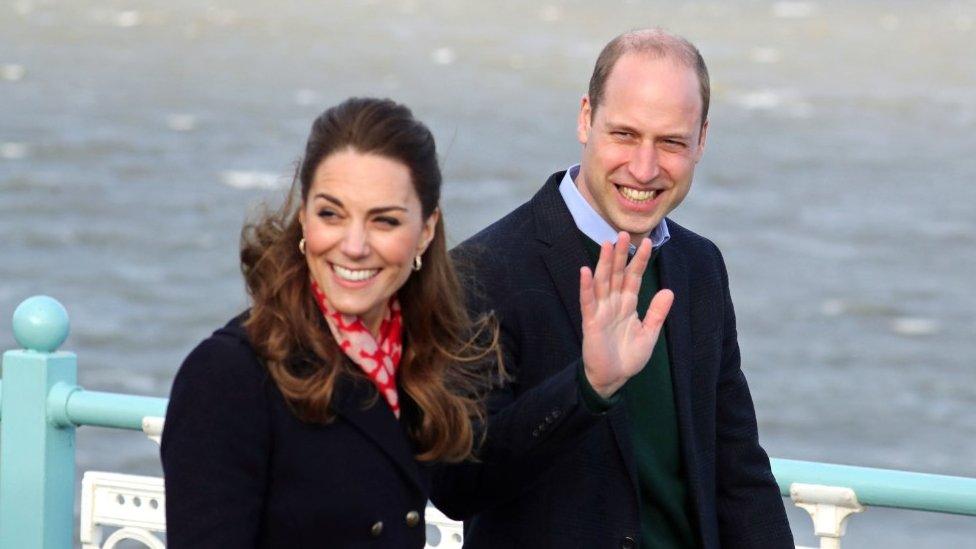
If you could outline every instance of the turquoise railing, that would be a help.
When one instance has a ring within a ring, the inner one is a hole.
[[[36,295],[20,304],[13,316],[13,336],[24,349],[7,351],[3,355],[0,389],[0,547],[62,548],[72,546],[75,490],[75,429],[83,425],[140,430],[143,418],[165,416],[167,399],[88,391],[77,385],[77,360],[73,353],[57,350],[67,337],[69,330],[68,315],[62,305],[50,297]],[[783,496],[788,496],[794,482],[851,488],[860,504],[976,516],[976,479],[969,478],[781,459],[772,459],[772,467]]]

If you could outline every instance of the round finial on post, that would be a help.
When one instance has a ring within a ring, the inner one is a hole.
[[[60,302],[48,296],[41,295],[31,297],[23,301],[16,309],[13,315],[13,331],[16,341],[25,349],[48,353],[56,351],[61,344],[66,340],[69,332],[69,318],[66,310]]]

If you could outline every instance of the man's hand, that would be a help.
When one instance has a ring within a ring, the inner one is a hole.
[[[636,312],[637,298],[642,278],[651,254],[652,246],[650,239],[644,238],[629,266],[627,260],[630,238],[628,233],[620,232],[616,245],[603,243],[594,274],[587,266],[580,269],[580,301],[582,314],[583,344],[582,358],[587,379],[596,392],[604,398],[612,396],[628,379],[641,371],[649,360],[673,301],[673,293],[665,288],[654,296],[642,323]]]

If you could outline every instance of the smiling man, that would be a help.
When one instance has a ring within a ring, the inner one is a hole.
[[[758,438],[754,408],[740,362],[733,308],[723,258],[713,243],[664,217],[688,195],[696,166],[704,152],[708,127],[709,79],[699,50],[682,38],[656,29],[629,32],[612,40],[600,54],[578,116],[577,137],[583,148],[580,163],[552,175],[535,197],[454,250],[460,266],[468,269],[477,311],[493,310],[498,317],[510,380],[490,396],[488,436],[516,441],[529,432],[536,439],[561,436],[560,419],[576,403],[603,417],[559,455],[523,455],[513,446],[507,454],[484,456],[481,462],[450,468],[435,476],[433,501],[450,516],[466,520],[465,547],[788,548],[794,547],[779,491]],[[626,233],[634,245],[649,237],[655,250],[640,283],[636,309],[642,316],[655,292],[672,289],[675,299],[663,331],[641,373],[617,384],[595,376],[581,352],[580,267],[595,265],[601,244]],[[550,411],[543,425],[520,420],[510,413],[516,401]]]

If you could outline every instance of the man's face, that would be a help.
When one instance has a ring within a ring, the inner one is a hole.
[[[606,82],[602,102],[594,113],[588,97],[583,97],[578,122],[578,137],[583,146],[580,173],[576,182],[583,197],[615,230],[629,232],[636,243],[645,236],[671,211],[680,204],[689,191],[696,165],[704,151],[707,123],[703,124],[701,118],[702,103],[697,76],[693,69],[667,58],[656,58],[638,53],[627,53],[618,59]]]

